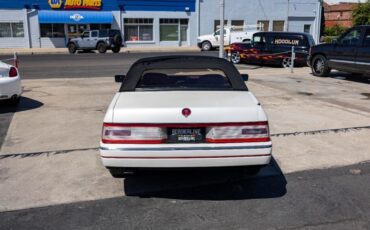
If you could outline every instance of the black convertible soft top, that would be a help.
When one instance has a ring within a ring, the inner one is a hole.
[[[217,69],[222,71],[226,76],[229,80],[233,90],[248,91],[248,89],[243,80],[239,72],[233,64],[224,59],[214,57],[204,56],[157,56],[159,57],[144,58],[137,61],[132,65],[127,74],[120,88],[120,92],[134,91],[140,79],[144,72],[149,70],[156,69],[200,69]]]

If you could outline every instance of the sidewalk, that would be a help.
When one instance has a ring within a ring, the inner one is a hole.
[[[0,51],[0,55],[13,55],[15,51],[18,54],[26,55],[43,54],[68,54],[68,49],[66,48],[1,48]],[[147,47],[123,47],[120,52],[121,53],[127,53],[134,52],[132,53],[153,52],[197,52],[201,50],[197,47],[196,46],[188,47],[165,47],[153,46],[149,46]],[[109,49],[107,52],[111,52]]]

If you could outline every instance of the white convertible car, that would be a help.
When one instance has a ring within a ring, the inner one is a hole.
[[[100,147],[101,158],[104,166],[108,168],[114,177],[123,177],[128,173],[139,169],[168,168],[252,166],[252,172],[257,173],[260,168],[270,162],[272,149],[267,118],[265,113],[259,102],[248,89],[242,76],[234,66],[226,60],[212,57],[192,56],[168,56],[142,59],[133,64],[126,76],[116,76],[116,80],[122,78],[122,84],[120,89],[113,99],[105,116]]]
[[[20,96],[22,92],[21,83],[20,77],[17,68],[13,66],[0,61],[0,100],[6,100],[10,102],[12,104],[17,104],[19,101]]]

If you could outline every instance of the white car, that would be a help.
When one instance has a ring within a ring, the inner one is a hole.
[[[108,168],[114,177],[124,177],[126,172],[135,171],[139,169],[170,168],[219,167],[240,166],[255,166],[252,171],[257,173],[260,168],[270,162],[272,149],[267,118],[266,114],[257,99],[248,89],[242,76],[234,66],[226,60],[212,57],[194,56],[169,56],[142,59],[133,64],[126,76],[120,76],[123,80],[120,90],[113,99],[105,115],[100,146],[101,159],[104,166]]]
[[[258,30],[242,31],[235,31],[234,32],[232,28],[228,28],[224,29],[224,45],[227,46],[233,43],[240,42],[249,42],[252,40],[254,33],[259,32]],[[201,35],[203,36],[198,37],[197,42],[199,48],[204,51],[208,51],[214,48],[218,48],[220,45],[220,30],[217,30],[215,33],[206,35]]]
[[[11,65],[7,64],[3,62],[0,62],[0,100],[7,100],[11,103],[16,105],[19,101],[22,92],[20,75],[17,68]]]

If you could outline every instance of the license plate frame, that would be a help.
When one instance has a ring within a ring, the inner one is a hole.
[[[168,136],[167,143],[204,143],[205,137],[205,128],[199,128],[194,127],[184,128],[179,128],[173,127],[175,128],[170,127],[172,128],[167,128],[167,134]]]

